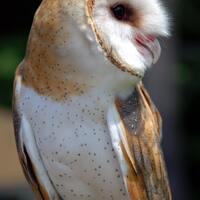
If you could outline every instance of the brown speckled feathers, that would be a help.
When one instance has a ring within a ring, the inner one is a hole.
[[[142,85],[138,85],[134,95],[128,99],[124,101],[117,99],[116,102],[116,106],[121,118],[122,122],[122,128],[125,139],[126,137],[126,142],[122,141],[121,146],[122,151],[127,163],[128,169],[128,174],[126,175],[126,179],[129,193],[132,199],[143,200],[168,200],[172,199],[168,182],[162,151],[160,145],[161,119],[159,114],[157,110],[151,100],[147,92]],[[128,108],[129,102],[131,102]]]

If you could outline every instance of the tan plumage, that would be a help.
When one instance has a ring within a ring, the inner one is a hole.
[[[119,113],[121,120],[121,128],[123,131],[124,138],[124,142],[122,139],[121,147],[128,166],[128,172],[126,178],[127,183],[129,192],[132,199],[147,199],[152,200],[167,199],[171,199],[171,195],[162,152],[160,145],[161,133],[161,119],[159,113],[152,102],[146,90],[144,88],[140,83],[137,87],[135,96],[139,98],[135,100],[136,105],[132,105],[132,108],[127,106],[129,99],[124,102],[119,100],[116,101],[116,107]],[[134,125],[133,118],[131,123],[129,117],[134,112],[136,112],[137,117],[134,119],[138,119]],[[133,124],[133,127],[129,126]]]

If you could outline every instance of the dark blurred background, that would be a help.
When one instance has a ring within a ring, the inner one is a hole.
[[[200,0],[183,0],[179,1],[171,0],[165,0],[164,3],[171,15],[172,28],[172,37],[168,39],[161,39],[162,50],[162,55],[160,60],[147,74],[144,81],[155,103],[159,109],[163,118],[163,140],[162,144],[164,152],[174,199],[175,200],[200,200],[200,141],[199,126],[200,100],[200,33]],[[11,106],[12,88],[15,69],[24,56],[27,40],[33,17],[35,11],[40,4],[40,0],[21,0],[19,1],[2,1],[0,15],[0,164],[0,200],[32,200],[33,196],[23,176],[17,157],[11,118]]]

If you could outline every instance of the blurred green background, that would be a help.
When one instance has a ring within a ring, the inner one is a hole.
[[[200,96],[200,14],[200,0],[195,0],[169,1],[164,2],[171,14],[172,28],[172,39],[161,41],[164,51],[160,62],[147,75],[145,82],[151,93],[163,116],[164,126],[164,137],[163,145],[167,164],[169,171],[169,175],[173,193],[175,200],[182,200],[187,199],[196,200],[200,199],[200,134],[199,130]],[[1,5],[0,19],[0,119],[0,163],[4,163],[0,168],[0,200],[15,199],[33,199],[32,194],[25,181],[19,165],[15,149],[11,117],[12,88],[15,69],[23,58],[25,52],[26,44],[34,13],[40,2],[39,0],[23,0],[19,1],[3,1]],[[160,98],[163,87],[167,88],[166,89],[167,98]],[[163,84],[157,84],[160,76],[160,82],[165,81]],[[168,61],[170,66],[165,66]],[[164,86],[168,83],[168,87]]]

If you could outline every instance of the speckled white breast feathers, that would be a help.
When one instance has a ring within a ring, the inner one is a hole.
[[[64,103],[52,101],[50,98],[39,96],[31,89],[24,87],[20,90],[23,98],[20,98],[20,106],[21,110],[25,115],[34,131],[33,132],[41,156],[49,176],[52,181],[54,186],[59,193],[61,197],[72,199],[119,199],[124,200],[128,199],[126,189],[125,189],[117,158],[113,148],[106,120],[108,105],[111,105],[113,97],[108,93],[104,97],[97,91],[96,95],[92,94],[93,98],[88,94],[82,97],[74,97]]]

